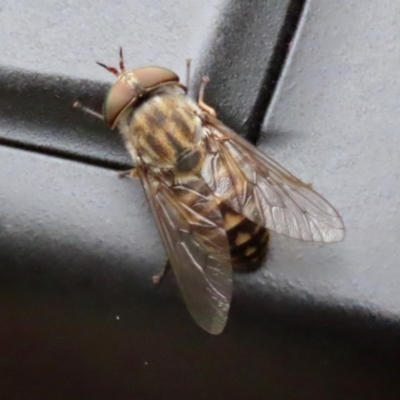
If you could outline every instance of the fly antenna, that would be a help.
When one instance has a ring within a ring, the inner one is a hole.
[[[104,68],[108,71],[115,75],[116,76],[120,75],[119,74],[118,70],[116,68],[107,66],[105,64],[98,62],[96,62],[98,65]]]
[[[120,59],[119,64],[120,69],[121,73],[125,71],[125,68],[123,56],[123,52],[122,47],[120,47],[119,52]]]

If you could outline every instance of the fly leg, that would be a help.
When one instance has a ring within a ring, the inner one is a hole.
[[[189,90],[190,82],[190,75],[191,63],[191,59],[186,59],[186,77],[185,82],[187,90]]]
[[[76,101],[73,105],[74,108],[79,109],[86,113],[95,117],[99,119],[104,120],[104,119],[103,115],[87,107],[82,105],[79,101]]]
[[[131,169],[119,172],[118,175],[119,178],[126,178],[124,177],[136,178],[138,177],[136,168],[133,168]]]
[[[168,260],[161,273],[156,275],[153,275],[152,279],[153,283],[157,285],[160,284],[165,277],[167,273],[171,270],[171,265],[169,261],[170,260]]]
[[[214,109],[207,105],[204,101],[204,94],[205,88],[210,81],[209,77],[205,76],[202,79],[202,81],[199,92],[198,103],[199,107],[204,111],[214,117],[216,117],[216,113]]]

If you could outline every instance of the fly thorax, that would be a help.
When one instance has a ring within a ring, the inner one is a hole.
[[[203,128],[195,105],[184,95],[165,93],[153,95],[136,108],[133,114],[128,132],[128,140],[133,142],[138,155],[144,163],[155,168],[169,170],[178,176],[198,174],[204,159]]]

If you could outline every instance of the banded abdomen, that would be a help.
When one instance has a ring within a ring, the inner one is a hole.
[[[215,208],[218,208],[221,213],[223,220],[223,227],[226,232],[233,270],[237,272],[250,272],[256,270],[261,264],[267,254],[269,237],[268,230],[261,226],[251,221],[233,210],[223,202],[218,203],[210,192],[208,187],[202,179],[195,180],[187,183],[175,186],[174,194],[178,202],[194,212],[190,214],[190,218],[194,224],[198,218],[200,223],[204,225],[204,221],[200,221],[203,218],[212,222]],[[214,231],[206,224],[203,233],[211,243],[217,239],[218,231]],[[206,240],[203,245],[207,244]]]
[[[257,269],[265,258],[268,250],[269,234],[268,230],[261,226],[256,224],[230,208],[226,204],[222,203],[218,205],[224,220],[224,225],[228,238],[229,243],[233,269],[237,272],[249,272]]]

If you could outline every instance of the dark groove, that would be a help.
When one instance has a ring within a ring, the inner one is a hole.
[[[106,159],[102,159],[85,155],[84,154],[80,155],[76,153],[69,152],[63,149],[51,148],[44,146],[40,146],[30,143],[24,143],[16,140],[1,138],[0,136],[0,146],[5,146],[13,148],[40,154],[78,162],[95,166],[107,169],[120,171],[121,170],[126,170],[133,167],[131,165],[110,161]]]
[[[290,47],[289,45],[293,39],[305,5],[306,0],[292,0],[287,10],[284,22],[279,33],[277,42],[272,55],[271,60],[265,74],[261,88],[249,117],[245,125],[246,138],[254,144],[257,142],[267,110],[269,106],[284,65]]]

